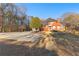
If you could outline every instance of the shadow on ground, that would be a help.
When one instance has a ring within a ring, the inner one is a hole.
[[[57,56],[56,52],[55,51],[51,51],[53,52],[47,50],[43,48],[31,48],[24,46],[20,45],[16,45],[10,44],[0,43],[0,56]]]
[[[79,36],[77,35],[72,34],[70,33],[58,32],[54,32],[53,37],[54,37],[58,47],[64,50],[65,51],[69,51],[66,53],[69,53],[69,55],[79,56]]]

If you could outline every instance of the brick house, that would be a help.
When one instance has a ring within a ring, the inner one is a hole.
[[[48,22],[48,24],[44,27],[44,31],[48,31],[55,30],[60,31],[64,31],[65,28],[64,28],[63,24],[59,23],[61,22],[55,21],[53,22]]]

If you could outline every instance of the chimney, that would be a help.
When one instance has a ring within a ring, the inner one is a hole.
[[[57,18],[57,21],[60,22],[63,20],[61,18]]]

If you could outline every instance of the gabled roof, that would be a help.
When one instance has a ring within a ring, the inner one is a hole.
[[[63,25],[59,22],[55,21],[56,22],[49,22],[48,25],[51,26],[59,26]]]

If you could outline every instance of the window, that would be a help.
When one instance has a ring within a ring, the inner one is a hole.
[[[54,27],[53,25],[52,29],[56,29],[55,25]]]
[[[57,26],[57,28],[59,31],[61,27],[59,26]]]

